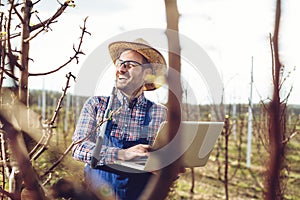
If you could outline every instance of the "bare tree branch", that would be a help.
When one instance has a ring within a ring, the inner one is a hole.
[[[64,4],[61,4],[61,6],[56,12],[53,16],[42,22],[38,24],[34,25],[30,27],[30,31],[35,31],[35,30],[40,28],[43,27],[43,28],[48,27],[52,22],[53,24],[53,21],[61,15],[69,5],[70,1],[71,0],[66,0]]]
[[[70,86],[70,78],[73,78],[75,81],[75,76],[71,74],[73,73],[69,72],[66,76],[67,80],[65,87],[64,89],[63,87],[63,92],[59,100],[53,116],[49,123],[50,126],[51,124],[51,127],[54,123],[58,115],[59,110],[61,109],[61,105],[63,100],[66,95],[67,90]]]
[[[38,76],[51,74],[58,71],[69,64],[70,63],[75,59],[78,65],[79,60],[78,59],[78,55],[83,54],[84,56],[84,54],[81,50],[81,46],[83,42],[83,37],[85,33],[91,35],[90,33],[86,31],[86,26],[87,16],[84,20],[84,25],[85,26],[81,27],[82,31],[80,38],[80,41],[78,46],[77,49],[73,46],[73,50],[75,51],[74,55],[65,63],[59,67],[53,70],[47,72],[41,73],[29,73],[29,76]]]
[[[29,27],[30,32],[32,32],[40,28],[43,28],[40,30],[32,36],[23,40],[26,42],[28,42],[34,38],[39,34],[49,28],[49,25],[56,22],[57,21],[53,21],[57,18],[62,14],[69,5],[71,1],[67,0],[64,4],[61,4],[61,6],[56,12],[53,16],[42,22],[41,20],[40,23]],[[20,14],[16,9],[16,5],[14,5],[14,0],[10,0],[11,8],[11,10],[14,10],[18,16],[18,17],[23,25],[24,24],[24,20]],[[7,38],[1,38],[1,40],[0,41],[7,40],[17,37],[21,36],[21,35],[20,31],[19,33],[11,34],[9,33]],[[34,5],[40,1],[40,0],[36,2],[31,5]],[[12,20],[8,20],[9,22]],[[11,28],[7,29],[10,30],[10,29]],[[19,5],[18,3],[17,5]],[[11,14],[11,11],[10,12]]]
[[[42,137],[37,144],[32,150],[29,154],[30,156],[34,154],[33,153],[37,151],[33,157],[32,156],[31,160],[36,160],[48,147],[49,142],[53,135],[52,131],[54,127],[54,124],[58,115],[59,111],[62,107],[62,105],[61,107],[64,97],[66,96],[67,90],[70,86],[70,80],[72,77],[75,81],[75,76],[70,73],[72,72],[69,72],[66,76],[67,79],[66,84],[62,91],[63,91],[61,96],[57,104],[56,108],[52,117],[49,123],[47,123],[43,131],[43,133]],[[41,146],[40,150],[38,152],[37,149]]]
[[[4,131],[7,132],[7,137],[9,138],[10,144],[13,148],[11,148],[13,154],[18,164],[19,169],[22,177],[23,178],[24,186],[33,193],[35,194],[36,198],[32,199],[33,200],[41,200],[45,198],[44,193],[40,184],[39,183],[37,175],[34,170],[32,166],[30,161],[27,156],[26,149],[23,138],[22,138],[20,130],[18,128],[20,127],[14,127],[3,115],[2,111],[4,111],[5,110],[1,110],[0,115],[0,120],[5,124],[3,128]]]
[[[287,143],[294,137],[298,134],[300,133],[298,132],[293,132],[292,134],[283,141],[281,142],[285,144],[286,143]]]
[[[6,34],[7,36],[5,37],[1,37],[0,42],[9,40],[10,39],[14,39],[12,38],[18,37],[22,34],[20,32],[18,33],[13,33],[15,34],[10,33],[10,35],[8,34]],[[9,38],[8,36],[9,35]]]
[[[41,1],[42,0],[37,0],[37,1],[32,4],[35,5]]]
[[[17,194],[8,192],[2,188],[0,186],[0,193],[1,193],[7,197],[8,197],[12,200],[21,200],[20,194]]]
[[[3,69],[5,68],[1,67],[1,70],[7,75],[14,80],[17,81],[19,80],[14,74],[10,73],[8,69]]]
[[[8,52],[11,52],[12,51],[10,37],[9,38],[11,26],[11,19],[12,11],[14,6],[13,4],[14,0],[12,0],[12,1],[9,11],[7,23],[7,36],[8,34],[7,40],[7,44]],[[14,66],[12,62],[10,61],[9,62],[9,66],[12,71],[14,68]],[[10,58],[8,59],[10,60]]]
[[[22,24],[24,24],[24,21],[21,15],[16,8],[18,6],[22,4],[18,3],[15,5],[14,4],[14,0],[10,0],[9,2],[11,5],[15,13],[18,17]]]
[[[85,137],[78,141],[73,141],[65,151],[63,154],[50,168],[41,176],[42,178],[46,176],[51,172],[52,172],[54,168],[58,166],[65,157],[71,150],[74,146],[80,143],[81,143],[89,138],[91,134],[95,132],[103,123],[111,119],[114,115],[118,114],[121,108],[121,107],[116,110],[115,110],[110,113],[109,114],[108,118],[101,120],[93,130],[89,132],[89,134]]]

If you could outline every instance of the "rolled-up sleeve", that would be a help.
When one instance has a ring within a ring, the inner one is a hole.
[[[80,116],[77,123],[75,131],[72,138],[74,145],[72,149],[72,157],[76,160],[81,161],[86,163],[90,163],[95,146],[96,138],[100,129],[97,126],[98,121],[103,119],[98,119],[99,117],[100,106],[106,104],[106,102],[100,102],[102,98],[92,97],[85,102],[82,109]],[[98,164],[102,165],[105,164],[112,163],[116,158],[119,148],[113,147],[108,147],[103,145],[101,149],[100,156],[100,161]]]

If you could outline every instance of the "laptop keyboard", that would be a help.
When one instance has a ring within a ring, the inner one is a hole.
[[[146,161],[147,161],[148,157],[139,157],[141,158],[134,159],[130,161],[130,162],[141,165],[145,165]]]

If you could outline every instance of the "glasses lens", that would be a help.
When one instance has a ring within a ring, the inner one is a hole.
[[[141,64],[135,61],[124,61],[127,63],[125,64],[131,67],[134,67],[142,65]]]
[[[116,66],[119,67],[124,63],[122,63],[123,61],[119,59],[118,59],[117,59],[115,63]]]
[[[123,64],[125,68],[132,67],[134,67],[142,65],[143,64],[141,64],[138,62],[129,60],[125,61],[123,61],[119,59],[117,59],[115,64],[116,64],[117,67],[121,67]]]

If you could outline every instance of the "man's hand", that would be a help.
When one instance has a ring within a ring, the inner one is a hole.
[[[135,158],[148,156],[148,153],[150,149],[150,145],[143,144],[140,144],[136,145],[127,149],[122,149],[118,151],[118,159],[123,160],[131,160]]]

